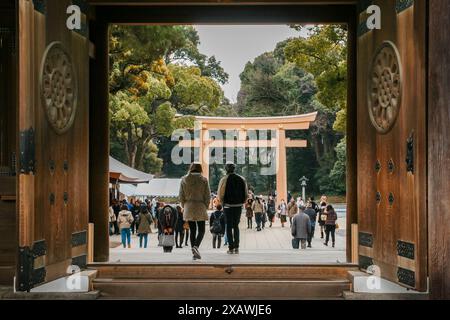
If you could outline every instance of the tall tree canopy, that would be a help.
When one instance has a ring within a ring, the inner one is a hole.
[[[287,60],[293,62],[300,68],[313,75],[318,89],[317,97],[320,102],[330,110],[337,112],[337,119],[334,126],[335,130],[345,134],[346,101],[347,99],[347,31],[345,26],[337,25],[327,25],[323,26],[306,27],[302,26],[291,26],[300,31],[307,28],[308,36],[295,38],[287,42],[284,50]]]
[[[288,149],[288,189],[299,190],[298,178],[305,175],[310,178],[309,187],[316,192],[324,192],[341,193],[346,191],[342,186],[342,177],[345,172],[345,141],[341,142],[339,151],[336,148],[345,131],[345,119],[346,97],[346,30],[339,26],[317,26],[308,29],[308,36],[288,39],[278,43],[273,52],[268,52],[256,57],[254,61],[248,62],[240,76],[241,84],[236,110],[241,116],[263,116],[292,115],[318,111],[318,116],[308,132],[290,132],[292,138],[307,139],[309,147],[305,149]],[[304,27],[292,26],[300,31]]]
[[[218,108],[224,98],[219,83],[227,82],[228,76],[214,57],[207,57],[198,51],[199,39],[195,29],[189,26],[112,26],[110,41],[110,107],[112,155],[135,168],[154,173],[160,171],[163,162],[158,156],[158,145],[161,139],[170,135],[177,128],[191,128],[193,123],[192,117],[179,115],[205,114]]]

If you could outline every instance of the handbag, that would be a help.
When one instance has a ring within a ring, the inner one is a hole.
[[[337,223],[335,223],[335,228],[336,230],[339,229],[339,224]]]
[[[187,222],[186,221],[183,225],[183,229],[188,230],[189,230],[189,223]]]
[[[299,239],[293,238],[292,241],[292,245],[293,249],[299,249]]]
[[[175,241],[173,233],[172,235],[168,234],[162,234],[159,239],[160,245],[164,247],[172,247],[175,245]]]

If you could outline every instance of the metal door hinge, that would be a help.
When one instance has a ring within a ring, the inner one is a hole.
[[[20,174],[35,174],[35,134],[34,130],[31,126],[30,129],[20,132]]]
[[[15,288],[19,291],[25,291],[29,292],[35,285],[45,282],[46,274],[46,270],[45,266],[41,266],[35,269],[35,259],[36,259],[47,254],[47,248],[45,240],[41,240],[36,242],[35,241],[31,248],[27,246],[19,247],[17,288]]]

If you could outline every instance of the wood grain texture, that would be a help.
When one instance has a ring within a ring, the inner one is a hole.
[[[67,18],[66,9],[72,2],[68,0],[48,0],[45,15],[35,10],[31,1],[21,0],[19,4],[20,21],[19,56],[20,61],[19,86],[20,93],[19,114],[19,130],[25,130],[31,126],[35,129],[36,171],[33,175],[19,175],[19,240],[22,245],[31,246],[34,241],[45,240],[47,245],[45,264],[47,271],[47,281],[66,275],[66,269],[72,258],[71,236],[73,232],[87,230],[88,214],[88,121],[89,83],[84,80],[88,77],[89,59],[89,44],[87,39],[65,27]],[[59,134],[50,126],[42,103],[40,83],[41,66],[45,51],[54,40],[60,42],[70,55],[77,79],[81,83],[78,87],[78,105],[73,126],[65,133]],[[54,204],[50,200],[50,194],[54,194]],[[68,194],[68,202],[64,201],[64,194]],[[54,163],[54,169],[50,170],[50,163]],[[66,162],[68,169],[63,168]]]
[[[450,299],[450,172],[450,84],[450,34],[443,29],[450,19],[450,2],[445,0],[434,0],[429,2],[429,36],[428,109],[428,222],[429,233],[428,244],[429,249],[428,258],[431,297],[437,299]]]
[[[397,14],[394,1],[380,0],[373,2],[381,7],[382,15],[382,29],[370,31],[359,38],[358,51],[358,188],[358,222],[360,231],[374,234],[374,243],[372,253],[375,264],[381,267],[382,277],[398,283],[397,270],[399,262],[397,255],[397,241],[401,240],[415,244],[415,260],[411,269],[415,270],[415,289],[422,291],[427,290],[427,263],[426,252],[427,248],[426,199],[426,133],[425,129],[426,109],[425,37],[426,19],[424,1],[416,1],[413,6]],[[369,67],[376,50],[385,41],[392,41],[399,51],[403,75],[403,91],[399,114],[395,124],[387,134],[377,134],[369,118],[367,106],[367,86]],[[406,166],[406,142],[411,133],[414,133],[414,174],[408,173]],[[382,196],[378,205],[374,196],[378,190]],[[377,159],[381,165],[380,171],[376,173],[375,166]],[[393,170],[389,171],[389,160],[394,164]],[[392,205],[388,200],[391,193],[394,198]]]

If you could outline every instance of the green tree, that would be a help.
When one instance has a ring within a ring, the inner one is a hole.
[[[218,107],[224,94],[217,82],[225,82],[228,77],[214,57],[207,58],[198,51],[198,36],[194,28],[189,26],[112,26],[110,42],[110,103],[112,155],[133,167],[150,172],[159,172],[162,166],[162,160],[158,156],[158,145],[162,137],[168,137],[176,128],[191,128],[194,120],[189,116],[179,116],[180,113],[186,115],[210,112]],[[180,57],[184,55],[191,65],[180,65]]]
[[[306,28],[308,32],[308,36],[295,38],[288,41],[284,50],[287,60],[293,62],[300,68],[313,75],[318,88],[317,97],[320,102],[329,109],[338,113],[337,121],[335,126],[335,130],[345,134],[345,115],[347,95],[347,31],[345,26],[335,25],[307,27],[301,26],[291,26],[299,31]]]

